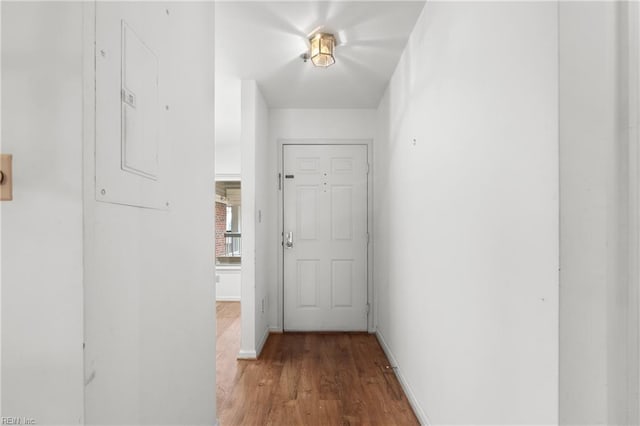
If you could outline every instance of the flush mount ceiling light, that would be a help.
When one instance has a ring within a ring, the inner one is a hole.
[[[334,52],[336,44],[336,39],[334,35],[326,33],[317,33],[309,39],[310,45],[310,52],[305,59],[310,59],[315,67],[328,67],[335,63]]]

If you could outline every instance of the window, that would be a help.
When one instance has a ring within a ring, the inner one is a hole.
[[[215,210],[215,253],[217,265],[239,265],[241,262],[241,253],[242,249],[241,236],[241,186],[239,181],[218,181],[216,185]]]

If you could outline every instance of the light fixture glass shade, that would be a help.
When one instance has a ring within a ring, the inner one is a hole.
[[[335,43],[335,38],[332,34],[319,33],[310,38],[310,59],[315,66],[322,67],[327,67],[335,63],[334,55]]]

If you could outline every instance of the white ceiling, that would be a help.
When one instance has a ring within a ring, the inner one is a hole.
[[[424,5],[423,1],[353,1],[330,1],[260,2],[219,2],[216,6],[216,65],[218,106],[230,108],[229,115],[236,113],[239,100],[223,99],[237,92],[238,86],[233,83],[234,79],[255,79],[271,108],[373,108],[377,107],[417,19]],[[336,64],[326,69],[314,67],[310,62],[304,63],[300,55],[308,50],[308,35],[320,29],[336,34],[340,43],[335,52]]]

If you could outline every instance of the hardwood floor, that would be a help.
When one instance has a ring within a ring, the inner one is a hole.
[[[240,302],[216,302],[216,309],[217,330],[216,353],[216,398],[218,414],[220,419],[220,414],[221,408],[231,392],[235,382],[235,377],[238,366],[237,358],[240,348],[241,325],[240,320]]]
[[[236,360],[240,344],[239,302],[217,302],[218,331],[217,352],[217,407],[221,426],[256,425],[413,425],[419,424],[375,336],[364,333],[291,333],[271,334],[258,361]]]

